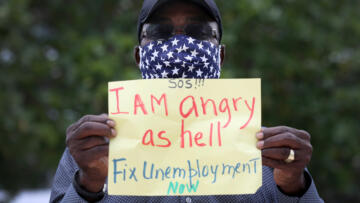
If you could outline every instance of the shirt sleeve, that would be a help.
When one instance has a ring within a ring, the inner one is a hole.
[[[289,196],[281,192],[278,187],[276,187],[278,199],[280,203],[322,203],[324,202],[319,195],[317,191],[316,187],[312,178],[310,174],[306,169],[304,173],[306,173],[304,175],[308,177],[307,179],[312,182],[310,184],[306,191],[301,197]]]
[[[61,159],[57,170],[55,176],[53,183],[51,192],[50,201],[51,203],[62,202],[86,203],[87,201],[82,198],[76,191],[72,183],[75,173],[78,169],[78,167],[74,160],[70,154],[68,148],[66,148],[64,153]]]

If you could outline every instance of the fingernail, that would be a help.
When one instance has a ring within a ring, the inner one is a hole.
[[[256,135],[257,139],[261,140],[262,138],[263,140],[264,136],[263,132],[258,132]]]
[[[258,144],[255,146],[259,149],[263,149],[262,148],[264,145],[264,141],[260,141],[256,143]]]
[[[109,127],[115,127],[115,122],[111,120],[107,120],[107,122],[106,122]]]
[[[116,136],[116,130],[115,129],[111,129],[111,132],[112,136]]]

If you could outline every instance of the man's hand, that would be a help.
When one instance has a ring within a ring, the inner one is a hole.
[[[274,178],[276,183],[286,194],[293,195],[299,194],[304,190],[305,186],[304,169],[311,159],[312,153],[312,146],[310,142],[310,134],[305,131],[283,126],[278,127],[264,128],[255,136],[259,139],[256,147],[262,150],[262,161],[264,165],[274,168]],[[285,162],[289,155],[291,149],[293,149],[295,153],[295,160],[289,164]]]
[[[108,156],[109,138],[116,136],[116,132],[114,129],[116,123],[107,117],[106,113],[98,116],[94,115],[87,115],[81,118],[80,120],[68,127],[67,131],[66,140],[67,147],[68,147],[71,154],[80,168],[79,175],[80,185],[90,192],[97,192],[101,191],[106,180],[108,169]]]

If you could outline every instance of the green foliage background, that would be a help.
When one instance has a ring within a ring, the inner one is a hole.
[[[0,188],[13,193],[21,189],[49,186],[60,158],[65,147],[65,129],[84,114],[99,114],[107,111],[107,81],[137,79],[141,77],[133,59],[133,48],[137,44],[136,33],[136,20],[141,4],[140,0],[75,1],[53,0],[40,1],[32,0],[0,0],[0,184]],[[227,56],[222,76],[224,78],[259,77],[263,79],[263,126],[286,125],[307,130],[312,134],[312,143],[314,147],[313,157],[309,168],[314,178],[321,196],[328,202],[353,202],[360,201],[360,126],[359,122],[360,108],[360,1],[354,0],[331,1],[325,0],[311,1],[281,0],[217,0],[223,15],[224,25],[223,43],[227,45]]]

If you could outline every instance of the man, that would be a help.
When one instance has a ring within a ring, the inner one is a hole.
[[[112,196],[106,195],[106,184],[108,165],[108,148],[109,138],[116,137],[115,124],[106,114],[97,116],[93,115],[86,115],[67,129],[67,135],[66,139],[67,147],[61,160],[54,181],[51,197],[51,202],[84,202],[88,201],[121,202],[245,202],[322,202],[317,192],[313,181],[309,173],[305,169],[311,158],[312,150],[309,133],[304,131],[285,126],[264,128],[255,135],[258,139],[257,147],[262,150],[263,170],[263,185],[254,195],[195,196],[189,197],[144,197]],[[135,48],[135,58],[144,78],[186,77],[191,78],[219,78],[221,65],[224,59],[225,51],[224,46],[220,45],[222,34],[221,18],[217,7],[213,0],[145,0],[139,17],[138,30],[139,46]]]

